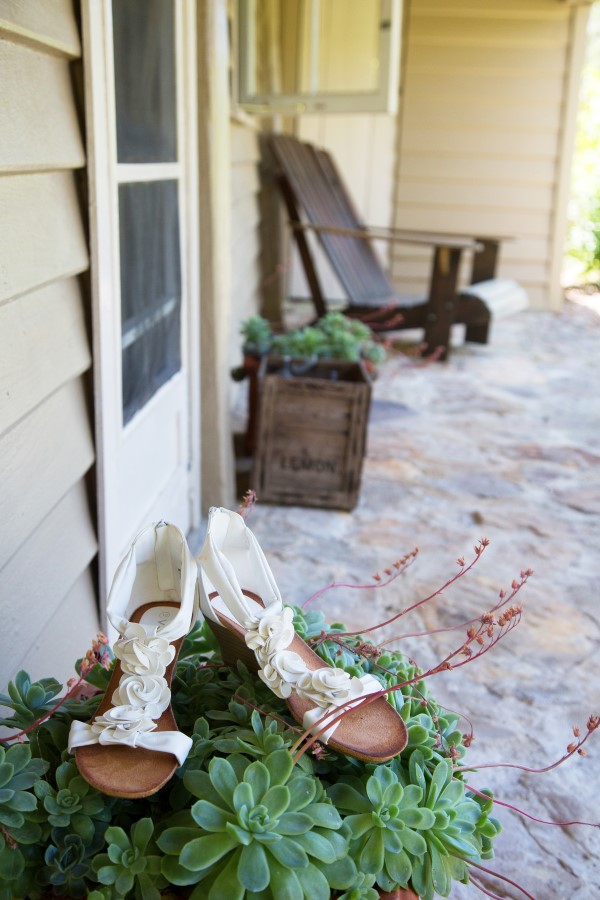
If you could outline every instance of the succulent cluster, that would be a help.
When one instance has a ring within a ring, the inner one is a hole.
[[[240,664],[237,671],[222,665],[211,631],[199,624],[185,641],[174,678],[173,707],[180,728],[192,737],[193,749],[173,780],[152,798],[133,800],[112,799],[91,788],[80,776],[66,749],[68,727],[73,718],[88,720],[102,695],[56,702],[61,686],[51,678],[34,683],[21,672],[0,700],[13,711],[1,724],[25,731],[28,742],[0,746],[0,900],[61,896],[111,900],[119,898],[158,898],[163,887],[170,885],[196,900],[267,900],[271,898],[377,900],[378,890],[410,885],[424,898],[449,894],[453,880],[469,880],[469,862],[487,858],[499,826],[490,816],[492,801],[469,793],[455,767],[465,752],[456,719],[437,707],[414,665],[398,652],[380,651],[357,636],[346,635],[343,624],[327,625],[321,613],[294,611],[294,626],[325,661],[358,676],[369,673],[388,688],[404,685],[389,696],[408,726],[409,742],[402,754],[381,767],[322,748],[297,758],[291,752],[302,731],[289,715],[286,704]],[[111,674],[97,665],[85,678],[102,692]]]
[[[368,326],[356,319],[352,319],[338,312],[330,312],[313,325],[292,330],[283,334],[274,335],[268,322],[260,316],[252,316],[242,324],[243,348],[246,355],[259,356],[271,353],[285,357],[309,359],[338,359],[354,362],[364,359],[377,365],[385,361],[386,353],[382,344],[373,340],[373,334]]]

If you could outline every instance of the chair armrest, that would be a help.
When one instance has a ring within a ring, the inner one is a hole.
[[[483,245],[477,239],[464,235],[455,235],[385,229],[370,228],[356,229],[334,226],[292,222],[291,227],[295,230],[308,230],[316,232],[356,238],[364,240],[383,240],[392,242],[414,244],[435,247],[445,247],[451,249],[472,250],[476,252],[483,249]]]

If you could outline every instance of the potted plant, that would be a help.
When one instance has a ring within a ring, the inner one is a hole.
[[[173,707],[180,729],[192,737],[193,749],[170,783],[150,798],[131,800],[108,797],[86,784],[65,748],[72,719],[89,720],[108,682],[113,659],[102,635],[77,665],[78,674],[64,690],[53,677],[32,682],[24,671],[18,673],[0,702],[12,712],[0,722],[14,732],[0,742],[0,900],[65,896],[70,898],[159,900],[161,896],[216,900],[330,900],[404,900],[449,895],[454,880],[477,883],[500,829],[490,792],[468,786],[468,736],[461,733],[458,714],[443,711],[429,691],[427,677],[473,661],[512,629],[521,615],[515,599],[531,573],[523,572],[493,608],[468,627],[456,651],[425,673],[399,652],[380,648],[337,623],[327,624],[322,614],[294,607],[294,627],[326,662],[357,676],[368,673],[378,679],[408,727],[409,743],[400,755],[380,766],[338,754],[307,735],[290,717],[287,706],[241,664],[234,670],[222,664],[213,634],[202,622],[185,639],[173,684]],[[414,552],[395,563],[376,583],[383,585],[405,570],[415,556]],[[582,738],[578,732],[564,759],[577,752],[600,723],[593,715]],[[485,547],[482,541],[471,564],[463,563],[459,577],[468,572]]]

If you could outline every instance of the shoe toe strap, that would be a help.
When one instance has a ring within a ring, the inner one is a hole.
[[[178,731],[162,731],[132,732],[127,735],[110,729],[96,730],[89,724],[78,721],[72,721],[68,744],[68,749],[71,754],[76,747],[98,744],[105,746],[116,745],[149,750],[155,752],[169,753],[176,757],[180,766],[186,760],[193,743],[191,738]]]

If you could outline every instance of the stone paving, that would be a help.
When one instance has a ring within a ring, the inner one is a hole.
[[[484,535],[492,541],[473,571],[436,599],[386,632],[387,636],[447,628],[485,612],[524,567],[535,571],[520,595],[526,606],[521,625],[486,655],[460,669],[430,679],[430,688],[439,701],[469,717],[476,732],[468,762],[516,762],[540,768],[559,758],[572,738],[572,725],[584,727],[590,712],[600,713],[600,403],[598,385],[600,353],[600,314],[579,304],[567,303],[562,314],[527,312],[495,324],[490,346],[457,346],[449,363],[414,367],[397,358],[387,362],[376,380],[360,502],[352,513],[305,508],[258,505],[249,521],[269,557],[285,599],[298,604],[331,580],[361,584],[415,546],[421,551],[409,571],[385,589],[329,591],[318,603],[328,616],[357,626],[379,622],[438,588],[457,571],[457,556],[471,557],[474,543]],[[499,814],[504,826],[490,867],[523,885],[536,900],[593,900],[600,897],[600,831],[578,825],[562,829],[545,826],[502,809]],[[489,769],[471,777],[476,787],[492,787],[498,796],[543,819],[600,821],[600,731],[590,738],[588,758],[575,757],[558,769],[540,776],[513,769]],[[418,638],[406,638],[396,644],[425,667],[441,659],[464,639],[462,629]],[[485,881],[500,897],[519,898],[521,892],[501,882]],[[455,886],[453,900],[481,895],[474,887]]]

